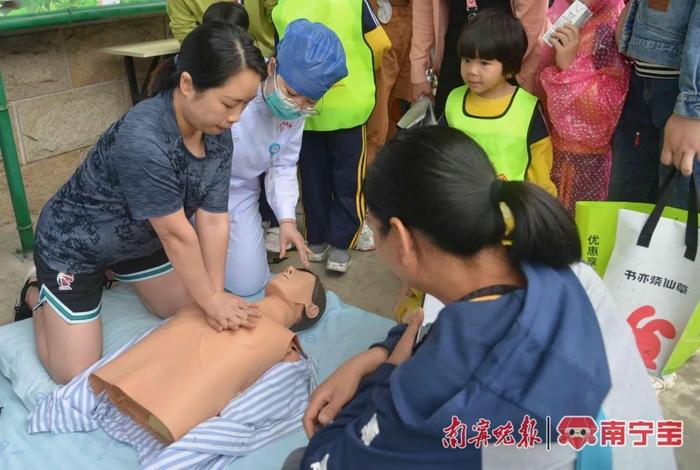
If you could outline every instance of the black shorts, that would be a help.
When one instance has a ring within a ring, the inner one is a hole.
[[[106,279],[105,272],[89,273],[67,273],[54,270],[47,265],[35,252],[34,259],[40,291],[39,306],[46,302],[68,323],[86,323],[99,318],[101,310],[101,298]],[[109,267],[114,273],[115,279],[124,282],[136,282],[154,278],[166,274],[174,269],[162,248],[148,256],[121,262]]]

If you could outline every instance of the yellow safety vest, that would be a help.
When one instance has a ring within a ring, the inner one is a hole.
[[[466,114],[465,106],[468,88],[466,85],[453,90],[448,97],[445,108],[445,116],[449,126],[460,130],[477,142],[484,150],[495,168],[499,178],[506,180],[524,180],[526,175],[530,160],[528,141],[528,132],[532,116],[538,102],[537,98],[521,88],[517,88],[506,111],[500,116],[492,117],[479,117]]]
[[[296,19],[305,18],[312,22],[322,23],[337,34],[345,51],[348,76],[334,85],[324,95],[316,106],[319,114],[306,118],[305,129],[313,131],[328,131],[352,128],[366,123],[375,105],[375,89],[373,57],[371,47],[365,42],[362,25],[363,0],[280,0],[272,12],[273,23],[281,40],[288,24]]]

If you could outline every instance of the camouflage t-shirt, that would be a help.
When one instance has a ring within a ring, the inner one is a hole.
[[[178,130],[172,100],[172,91],[166,91],[135,106],[103,134],[71,178],[47,203],[42,210],[37,226],[35,251],[48,266],[58,271],[81,273],[99,272],[118,262],[150,255],[162,246],[148,219],[171,214],[183,208],[188,219],[199,209],[215,213],[227,212],[229,179],[231,173],[232,139],[230,131],[204,137],[206,156],[198,159],[187,150]]]

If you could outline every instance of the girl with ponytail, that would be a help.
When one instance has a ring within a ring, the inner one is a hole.
[[[460,468],[573,468],[574,461],[589,454],[558,445],[550,451],[540,444],[526,452],[509,446],[494,446],[496,438],[486,433],[491,446],[466,441],[481,427],[494,428],[512,423],[514,443],[535,430],[544,445],[546,418],[551,418],[550,432],[566,416],[606,417],[610,419],[659,419],[661,414],[631,332],[591,267],[579,264],[580,248],[575,226],[562,204],[531,182],[501,182],[483,150],[461,131],[443,127],[424,127],[400,133],[380,151],[365,180],[365,195],[378,254],[393,272],[406,283],[436,297],[446,305],[416,345],[416,337],[424,315],[420,310],[409,323],[392,328],[386,340],[346,362],[314,392],[303,421],[310,439],[299,468],[313,468],[316,462],[328,469],[353,468],[411,469]],[[594,468],[612,468],[612,455],[618,468],[673,468],[673,454],[663,449],[631,447],[616,448],[601,457],[610,464]]]

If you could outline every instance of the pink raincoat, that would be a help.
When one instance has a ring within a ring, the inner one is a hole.
[[[554,159],[551,177],[557,188],[560,199],[572,214],[577,200],[606,200],[611,167],[611,139],[621,113],[628,87],[629,69],[622,55],[618,54],[615,39],[615,28],[617,19],[624,6],[623,0],[590,0],[586,2],[593,13],[593,17],[580,29],[580,42],[576,57],[568,69],[562,72],[555,64],[555,50],[545,45],[540,63],[539,80],[536,87],[536,93],[544,104],[554,148]],[[549,19],[553,24],[570,5],[569,0],[556,0],[548,12]]]

